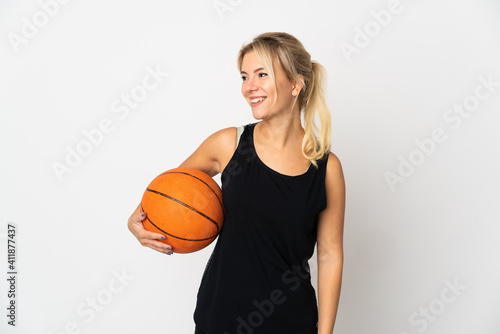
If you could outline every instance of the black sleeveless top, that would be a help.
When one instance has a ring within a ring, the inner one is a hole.
[[[326,197],[325,180],[327,155],[318,162],[318,169],[311,165],[305,173],[295,176],[284,175],[270,168],[259,159],[254,148],[253,133],[256,122],[245,126],[236,150],[221,176],[225,212],[224,223],[215,247],[203,274],[198,292],[194,320],[198,328],[207,334],[268,334],[272,333],[303,334],[317,333],[318,310],[315,291],[311,283],[308,261],[313,255],[316,239],[318,213],[326,208]]]

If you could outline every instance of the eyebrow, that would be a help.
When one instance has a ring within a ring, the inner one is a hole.
[[[261,70],[264,70],[264,68],[260,67],[262,68],[259,68],[255,70],[254,69],[254,73],[255,73]],[[248,74],[244,71],[241,71],[240,74]]]

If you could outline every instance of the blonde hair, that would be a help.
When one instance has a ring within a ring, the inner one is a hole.
[[[325,89],[326,69],[316,61],[312,61],[310,55],[299,40],[290,34],[282,32],[270,32],[261,34],[240,49],[237,61],[237,65],[240,72],[243,59],[247,52],[253,51],[267,72],[276,89],[273,60],[277,60],[279,64],[283,69],[289,80],[301,82],[304,86],[294,101],[298,101],[299,110],[303,113],[305,135],[302,144],[302,154],[317,168],[317,162],[329,152],[331,147],[331,119],[330,112],[325,100]],[[319,117],[320,129],[316,124],[315,115]]]

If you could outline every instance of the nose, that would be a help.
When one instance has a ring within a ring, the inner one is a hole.
[[[248,94],[257,90],[258,90],[258,86],[256,80],[254,76],[249,76],[243,83],[243,92],[246,94]]]

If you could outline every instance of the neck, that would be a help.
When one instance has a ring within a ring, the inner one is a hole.
[[[275,117],[263,120],[256,125],[256,130],[258,134],[259,141],[267,145],[280,149],[292,145],[302,145],[302,142],[304,134],[304,130],[301,123],[300,115],[298,108],[290,115],[284,115],[280,117]]]

